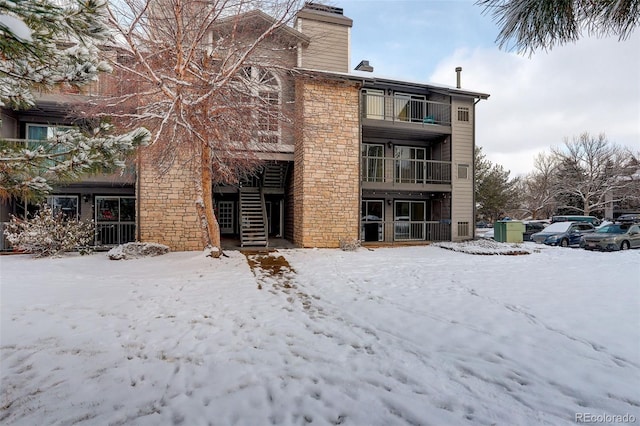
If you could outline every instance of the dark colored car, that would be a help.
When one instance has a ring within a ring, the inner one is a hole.
[[[583,234],[592,233],[595,229],[593,225],[587,222],[556,222],[548,226],[540,232],[533,234],[530,238],[537,243],[543,243],[549,245],[555,245],[564,247],[573,246],[582,246],[583,240]]]
[[[628,223],[614,223],[601,227],[594,232],[584,236],[584,248],[588,250],[601,250],[605,251],[624,250],[631,248],[640,248],[640,225]]]
[[[532,241],[531,237],[532,237],[533,234],[543,231],[547,225],[546,223],[542,222],[525,222],[525,231],[523,234],[523,241]]]
[[[635,213],[637,214],[626,214],[619,216],[616,220],[620,222],[640,223],[640,214]]]

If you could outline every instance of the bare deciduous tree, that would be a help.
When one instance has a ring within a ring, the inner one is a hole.
[[[534,219],[546,218],[551,216],[555,210],[555,178],[558,165],[556,156],[541,153],[536,156],[534,163],[534,171],[525,176],[520,182],[520,186],[519,191],[521,195],[521,210]]]
[[[618,203],[623,201],[628,195],[628,189],[635,181],[630,178],[636,170],[633,166],[631,160],[633,156],[629,151],[609,142],[604,134],[594,137],[586,132],[570,141],[566,139],[563,147],[551,149],[558,163],[556,181],[554,185],[556,197],[559,203],[558,208],[571,210],[587,215],[604,208],[608,202]]]
[[[296,64],[289,61],[294,50],[288,25],[299,5],[297,0],[123,0],[109,4],[110,22],[115,32],[112,49],[113,65],[120,77],[118,83],[127,86],[112,92],[113,96],[101,104],[105,113],[126,127],[143,125],[153,132],[151,147],[158,170],[166,170],[179,160],[187,164],[195,164],[198,179],[193,200],[197,207],[204,245],[213,248],[213,256],[220,252],[220,231],[214,212],[212,188],[214,183],[234,183],[244,173],[249,172],[259,163],[255,151],[268,148],[271,142],[264,131],[275,122],[285,120],[288,105],[277,106],[282,102],[267,89],[278,75],[286,78],[287,71]]]

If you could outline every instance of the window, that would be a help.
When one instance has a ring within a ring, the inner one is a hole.
[[[217,204],[217,208],[218,208],[216,216],[218,220],[220,228],[220,232],[224,234],[229,234],[234,232],[234,201],[219,201]]]
[[[96,245],[115,245],[135,241],[135,197],[125,196],[95,196]]]
[[[425,230],[426,206],[424,201],[395,201],[394,212],[394,240],[425,240]]]
[[[362,219],[361,238],[365,241],[383,241],[384,237],[384,200],[362,200]]]
[[[395,168],[395,181],[398,183],[424,183],[424,173],[426,154],[426,149],[424,148],[409,147],[405,146],[397,146],[394,148]]]
[[[261,143],[278,143],[280,134],[280,85],[275,75],[270,71],[256,67],[244,67],[240,72],[240,77],[238,81],[242,91],[246,93],[247,98],[251,98],[251,103],[254,114],[254,118],[258,124],[257,135],[257,141]]]
[[[52,154],[65,152],[65,147],[54,142],[48,143],[40,141],[54,141],[60,134],[73,129],[71,126],[63,126],[40,124],[27,124],[26,126],[27,140],[28,138],[27,145],[29,149],[44,148],[47,153]],[[55,160],[48,160],[44,163],[46,167],[51,167],[55,165]]]
[[[53,139],[59,134],[74,128],[70,126],[44,125],[46,124],[26,124],[27,134],[27,139],[31,140],[40,141],[44,141]]]
[[[396,119],[401,121],[418,122],[422,123],[425,117],[425,106],[426,100],[425,96],[400,93],[396,93],[394,96],[394,110]]]
[[[385,118],[384,109],[385,104],[384,91],[377,89],[362,89],[363,96],[364,102],[363,102],[365,118],[372,119],[377,119],[381,120]]]
[[[465,122],[469,122],[470,120],[470,115],[469,108],[467,107],[458,107],[457,113],[458,117],[458,121]]]
[[[376,144],[362,143],[362,180],[366,182],[384,182],[384,146],[380,144]]]
[[[72,219],[77,219],[79,214],[78,207],[78,196],[57,195],[47,196],[47,203],[51,208],[54,215],[62,214],[65,218]]]
[[[469,179],[469,165],[467,164],[459,164],[458,167],[458,179]]]
[[[278,92],[259,92],[259,101],[263,104],[259,110],[258,122],[260,131],[269,132],[278,132],[279,116],[279,96]]]

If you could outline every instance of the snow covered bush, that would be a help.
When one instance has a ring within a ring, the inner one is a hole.
[[[347,240],[340,238],[339,241],[339,246],[341,250],[346,251],[354,251],[358,249],[361,245],[359,240],[357,239],[347,239]]]
[[[37,257],[55,256],[67,251],[77,249],[82,255],[90,252],[90,245],[94,240],[95,225],[91,222],[84,222],[66,217],[63,213],[54,214],[49,206],[45,204],[36,214],[34,218],[25,220],[13,216],[4,231],[6,238],[15,249],[33,254]]]
[[[147,243],[131,242],[116,247],[110,250],[106,255],[112,260],[120,260],[133,259],[143,257],[156,256],[165,254],[169,252],[169,247],[165,245],[154,243]]]

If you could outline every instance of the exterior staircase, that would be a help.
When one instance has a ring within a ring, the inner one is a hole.
[[[287,175],[288,163],[286,162],[272,162],[264,165],[264,169],[262,179],[262,186],[265,188],[274,188],[283,189],[285,185],[285,180]]]
[[[266,221],[266,213],[264,197],[259,187],[242,187],[240,190],[240,232],[241,246],[257,246],[266,247],[268,243]]]

